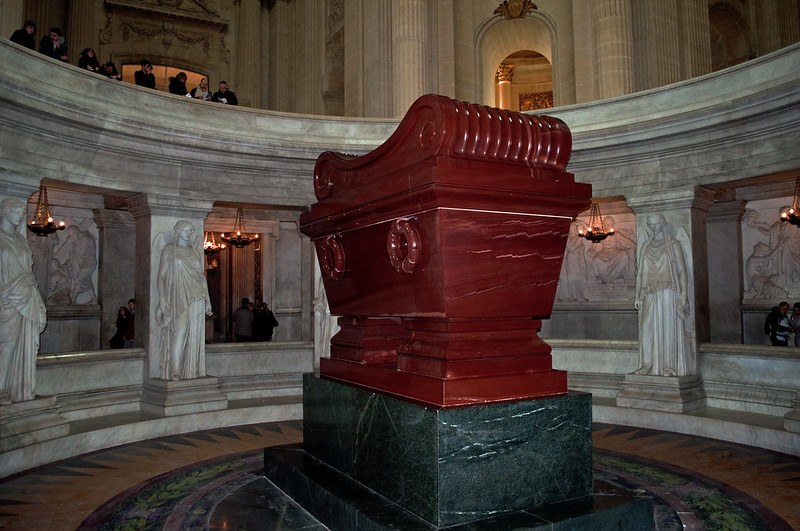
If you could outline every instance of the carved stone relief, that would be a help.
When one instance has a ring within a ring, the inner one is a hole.
[[[50,305],[97,305],[97,271],[98,267],[97,228],[92,219],[66,218],[67,229],[45,237],[29,235],[28,240],[31,247],[34,261],[33,270],[43,299]]]
[[[615,228],[615,234],[600,242],[590,242],[578,236],[578,229],[587,227],[588,219],[579,218],[574,222],[569,234],[556,297],[557,301],[606,301],[610,300],[629,301],[634,298],[636,263],[635,218],[633,214],[624,213],[604,217],[604,225]]]
[[[791,200],[787,199],[756,201],[750,202],[742,218],[742,243],[744,266],[744,299],[763,299],[772,301],[788,298],[795,299],[800,297],[800,229],[788,223],[780,221],[780,213],[789,207]]]

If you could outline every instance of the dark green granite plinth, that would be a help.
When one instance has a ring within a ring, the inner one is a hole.
[[[519,510],[528,510],[592,494],[591,421],[591,396],[572,392],[568,396],[440,409],[429,408],[307,374],[304,384],[304,451],[435,526],[446,526],[479,520]]]
[[[321,462],[304,451],[300,444],[265,448],[265,475],[328,528],[335,530],[347,530],[376,531],[389,529],[409,531],[436,531],[444,528],[436,526],[411,513],[358,482]],[[616,487],[598,482],[595,494],[544,506],[537,509],[508,512],[478,520],[446,527],[450,531],[538,531],[581,530],[604,531],[650,531],[654,528],[652,499],[622,492]]]

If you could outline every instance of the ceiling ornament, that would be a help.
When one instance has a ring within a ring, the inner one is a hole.
[[[524,18],[527,14],[533,10],[537,10],[539,8],[534,3],[529,0],[505,0],[494,10],[493,14],[500,15],[509,20],[519,18]]]

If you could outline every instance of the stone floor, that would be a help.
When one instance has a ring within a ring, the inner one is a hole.
[[[291,421],[212,430],[133,443],[57,462],[0,480],[0,529],[46,529],[50,530],[97,529],[241,530],[260,529],[306,530],[327,529],[262,476],[263,447],[301,442],[302,434],[301,422]],[[800,529],[800,458],[736,444],[667,432],[603,424],[594,424],[594,456],[595,482],[616,485],[655,497],[655,519],[658,529],[734,529],[763,530]]]

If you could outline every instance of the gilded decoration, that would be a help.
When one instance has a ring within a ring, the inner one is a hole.
[[[495,79],[497,83],[504,82],[511,82],[513,74],[514,66],[512,65],[505,65],[501,64],[497,69]]]
[[[494,10],[493,14],[501,15],[507,19],[523,18],[533,10],[537,10],[539,8],[534,3],[529,0],[506,0]]]
[[[520,93],[519,98],[519,108],[520,112],[549,108],[553,107],[553,91],[544,91],[546,92],[526,93]]]

